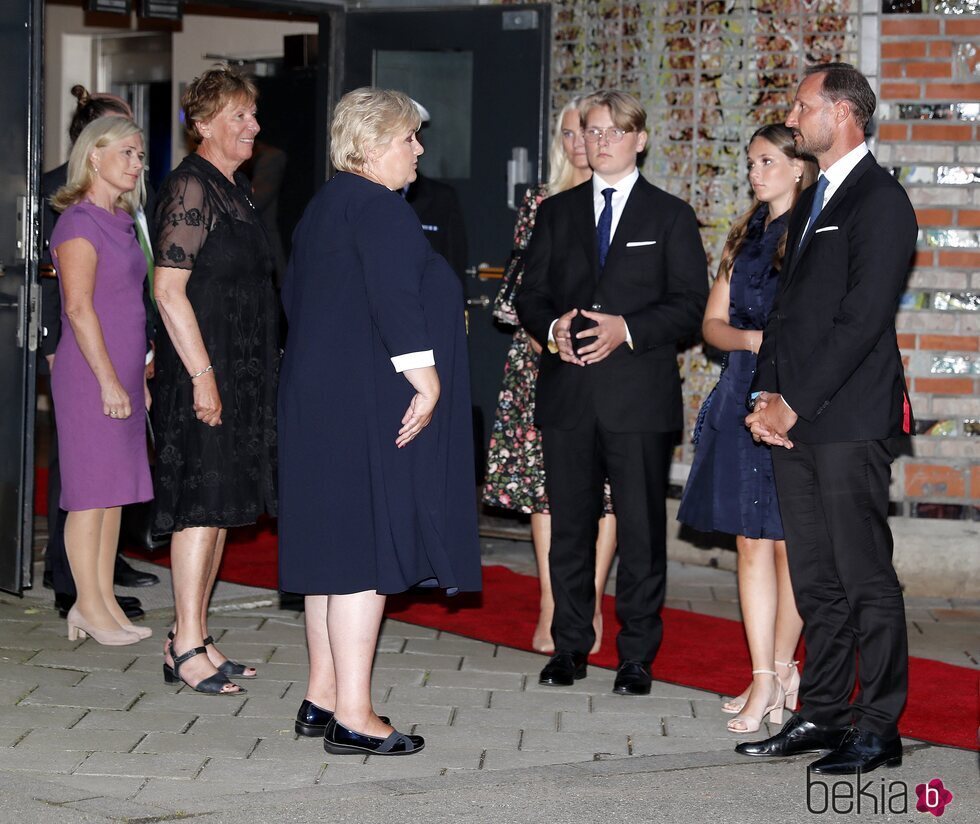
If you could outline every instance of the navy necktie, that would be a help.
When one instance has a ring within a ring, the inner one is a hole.
[[[818,179],[810,212],[808,223],[799,245],[802,247],[803,243],[812,233],[817,219],[823,207],[824,195],[829,183],[827,178],[821,174]]]
[[[601,213],[596,227],[598,246],[598,258],[600,270],[603,268],[609,251],[611,235],[612,216],[613,212],[612,207],[612,196],[616,190],[610,187],[602,190],[602,194],[605,200],[605,204]]]

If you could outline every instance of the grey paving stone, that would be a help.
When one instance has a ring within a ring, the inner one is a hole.
[[[300,770],[293,760],[279,762],[267,760],[246,760],[223,758],[219,757],[210,759],[206,767],[202,770],[195,783],[217,784],[222,786],[223,791],[228,784],[239,787],[245,792],[260,792],[283,787],[312,786],[323,769],[325,753],[321,750],[310,754],[308,765]]]
[[[425,682],[426,687],[436,687],[465,688],[487,690],[521,690],[525,679],[525,675],[518,673],[447,671],[443,670],[431,672]]]
[[[394,636],[405,638],[437,638],[441,632],[435,629],[390,619],[385,619],[381,628],[381,637]]]
[[[491,695],[490,709],[494,710],[509,709],[527,712],[535,711],[550,712],[561,710],[568,710],[586,713],[590,711],[591,696],[577,693],[562,693],[556,690],[549,693],[530,693],[523,691],[502,691],[494,690]]]
[[[133,712],[102,710],[93,710],[85,715],[72,729],[87,730],[130,730],[148,732],[180,733],[187,729],[199,717],[193,713],[173,712]]]
[[[199,715],[232,716],[240,710],[246,700],[246,696],[212,695],[194,693],[189,687],[182,687],[180,693],[145,695],[131,707],[131,711],[140,713],[147,712],[189,712]]]
[[[477,640],[448,635],[444,635],[437,639],[423,638],[409,638],[403,650],[407,653],[450,655],[481,654],[486,648],[486,644]]]
[[[12,747],[21,739],[25,737],[31,730],[23,728],[0,727],[0,747]]]
[[[128,799],[137,793],[147,779],[139,777],[97,776],[83,775],[58,775],[55,780],[58,786],[72,791],[72,797],[84,798],[88,797],[95,803],[98,810],[98,802],[106,797],[118,799]],[[65,821],[63,817],[59,816],[59,821]],[[142,814],[146,815],[147,811],[145,807]]]
[[[482,728],[478,731],[468,727],[443,726],[428,724],[418,724],[410,732],[423,736],[426,740],[426,746],[435,749],[446,747],[486,749],[492,747],[498,749],[511,749],[517,751],[521,738],[521,731],[515,728],[505,727],[490,727]]]
[[[484,649],[468,654],[467,657],[483,657],[488,654],[500,661],[510,662],[517,666],[517,671],[522,671],[527,668],[536,671],[547,662],[550,656],[538,653],[521,650],[499,645],[495,646],[485,645]]]
[[[31,659],[37,654],[37,650],[27,649],[20,650],[14,649],[4,646],[2,641],[0,641],[0,668],[12,665],[20,664]]]
[[[690,599],[690,611],[704,615],[709,615],[736,621],[741,621],[741,613],[737,602],[733,601],[701,600]]]
[[[657,715],[632,713],[628,715],[611,713],[591,714],[564,711],[560,713],[559,732],[592,732],[599,733],[606,732],[626,734],[633,734],[641,731],[660,734],[663,728],[661,717]]]
[[[163,732],[152,732],[141,740],[133,752],[140,753],[163,754],[184,754],[214,757],[247,758],[255,748],[258,741],[257,737],[213,734],[208,735],[198,734],[178,734]]]
[[[401,653],[404,649],[407,643],[407,639],[401,636],[383,636],[379,638],[376,648],[376,653]]]
[[[128,652],[106,652],[90,647],[83,650],[61,650],[45,649],[39,652],[30,662],[32,666],[64,669],[80,671],[93,671],[97,670],[122,671],[126,670],[133,665],[138,656],[125,647]]]
[[[240,712],[236,715],[241,718],[254,717],[285,718],[294,720],[302,698],[301,694],[293,700],[262,697],[254,697],[249,693]]]
[[[592,700],[592,709],[594,713],[601,715],[652,716],[663,716],[692,717],[693,713],[690,699],[686,697],[668,697],[659,695],[641,696],[621,696],[613,694],[594,696]]]
[[[691,738],[669,737],[638,732],[632,738],[632,752],[634,756],[641,755],[654,755],[677,754],[732,750],[737,742],[734,736],[727,738]]]
[[[516,673],[528,676],[536,681],[541,668],[548,662],[546,657],[537,657],[530,660],[519,659],[509,656],[467,655],[463,657],[462,671],[501,673]]]
[[[17,747],[11,748],[0,748],[0,772],[5,771],[29,773],[71,773],[87,758],[86,754],[82,752],[67,751],[31,750],[21,750]]]
[[[119,730],[103,730],[81,729],[76,728],[68,730],[37,729],[33,731],[17,745],[18,751],[22,750],[56,752],[60,750],[90,752],[96,751],[125,753],[131,751],[144,736],[143,732]]]
[[[282,645],[274,648],[267,660],[272,663],[279,664],[288,664],[308,666],[308,654],[305,646],[294,646]]]
[[[711,582],[706,581],[702,583],[693,582],[691,583],[668,583],[667,594],[668,598],[675,598],[696,600],[705,599],[712,599],[714,586]]]
[[[136,694],[145,693],[156,693],[169,694],[174,692],[175,687],[164,682],[160,672],[117,672],[99,671],[85,674],[78,684],[87,688],[114,689]]]
[[[202,754],[185,754],[101,753],[97,752],[88,757],[74,772],[75,775],[97,775],[165,778],[174,780],[195,778],[207,758]]]
[[[290,717],[275,718],[265,717],[245,717],[199,716],[186,732],[191,734],[219,736],[228,735],[233,737],[250,736],[261,738],[276,736],[280,734],[293,732],[296,714],[295,709]]]
[[[576,694],[592,696],[600,693],[611,692],[615,674],[590,666],[587,678],[575,681],[572,685],[559,687],[538,684],[538,672],[529,673],[525,686],[525,691],[529,694],[551,695],[555,694],[570,695]]]
[[[452,688],[433,686],[420,687],[394,686],[391,691],[387,701],[391,703],[426,704],[455,707],[487,707],[489,699],[489,691],[484,689],[474,689]]]
[[[577,751],[590,751],[594,753],[607,753],[615,755],[629,755],[629,736],[624,733],[570,732],[553,732],[535,729],[525,729],[521,743],[521,751],[550,751],[554,752]]]
[[[368,780],[375,781],[442,775],[447,769],[447,757],[451,758],[456,770],[478,770],[483,750],[475,747],[465,755],[443,751],[426,745],[425,749],[417,754],[407,757],[368,756],[362,768],[362,775]]]
[[[452,726],[477,730],[498,727],[509,727],[515,729],[532,729],[546,731],[556,731],[558,726],[558,713],[543,711],[535,708],[506,710],[494,710],[481,708],[463,707],[457,710],[454,716]]]
[[[256,747],[249,755],[249,760],[257,760],[270,759],[274,760],[291,759],[302,759],[307,762],[311,759],[322,759],[326,757],[322,744],[322,737],[313,737],[297,736],[291,729],[289,733],[285,733],[260,739]]]
[[[451,707],[428,705],[414,705],[398,703],[386,704],[379,704],[375,703],[375,711],[390,716],[395,727],[402,730],[417,724],[425,724],[448,725],[456,710]]]
[[[718,717],[714,718],[668,718],[664,719],[667,737],[710,739],[721,739],[731,742],[734,737],[726,728],[727,718]],[[760,734],[758,738],[765,738],[766,734]]]
[[[41,728],[64,729],[72,726],[86,714],[85,710],[77,708],[23,705],[4,707],[0,707],[0,727],[27,728]]]
[[[91,688],[83,686],[65,687],[42,684],[22,701],[20,706],[33,705],[77,707],[104,709],[128,709],[139,697],[139,692],[128,690],[115,690],[103,688]]]
[[[27,696],[37,685],[18,683],[7,681],[0,681],[0,705],[14,705]]]
[[[589,762],[595,759],[592,751],[584,751],[574,752],[570,751],[558,752],[536,751],[514,751],[491,748],[486,750],[482,765],[482,770],[504,770],[560,764]]]
[[[230,629],[223,633],[219,643],[223,652],[225,647],[232,649],[239,645],[264,646],[273,649],[285,646],[302,648],[305,655],[306,645],[305,629],[302,625],[291,624],[275,621],[265,621],[261,628],[256,630]]]
[[[67,669],[54,669],[29,665],[5,667],[2,673],[2,680],[7,683],[15,683],[29,687],[33,687],[43,684],[67,687],[73,686],[78,683],[84,678],[86,673],[80,671]]]
[[[275,663],[263,662],[260,666],[256,665],[258,672],[258,680],[265,681],[294,682],[306,682],[309,674],[308,664],[305,662],[301,664]],[[256,682],[243,681],[243,685],[248,689],[248,684]]]
[[[264,623],[265,619],[262,615],[260,610],[247,610],[236,614],[226,611],[208,613],[208,631],[219,640],[225,630],[256,630]],[[277,610],[273,614],[281,617],[285,614]]]
[[[372,683],[375,687],[400,685],[405,686],[422,686],[426,681],[427,670],[421,668],[417,669],[380,667],[375,667],[372,673]]]
[[[375,667],[390,669],[396,668],[423,669],[428,671],[445,670],[459,670],[462,657],[454,654],[446,655],[422,654],[403,654],[381,653],[375,656]]]

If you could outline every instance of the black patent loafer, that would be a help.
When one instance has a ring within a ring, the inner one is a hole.
[[[308,700],[304,699],[298,711],[294,729],[296,734],[307,737],[322,737],[325,732],[327,725],[334,715],[332,711],[321,708]],[[385,716],[378,716],[384,724],[390,724],[390,719]]]
[[[542,670],[539,677],[539,684],[550,686],[570,686],[577,680],[585,678],[587,673],[587,656],[581,653],[561,652],[556,652]]]
[[[848,731],[837,748],[809,766],[809,770],[815,773],[833,775],[849,775],[869,772],[880,766],[897,767],[902,765],[902,746],[900,737],[886,739],[870,731],[852,727]]]
[[[652,680],[649,669],[644,663],[632,661],[624,661],[619,664],[613,688],[614,694],[637,696],[650,694]]]
[[[388,756],[410,755],[420,752],[425,746],[424,738],[417,735],[408,735],[395,731],[385,738],[369,736],[349,729],[333,718],[327,725],[324,735],[323,745],[326,752],[333,754],[346,754]]]
[[[799,714],[794,714],[776,735],[762,741],[739,743],[734,750],[743,755],[761,757],[787,757],[804,753],[817,752],[827,749],[837,749],[849,728],[815,724],[804,719]]]

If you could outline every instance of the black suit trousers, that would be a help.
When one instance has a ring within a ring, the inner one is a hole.
[[[588,654],[595,639],[593,620],[595,605],[595,545],[602,508],[603,480],[608,476],[617,522],[618,559],[615,608],[622,627],[616,642],[620,659],[650,664],[660,647],[663,632],[660,612],[665,598],[666,572],[666,521],[665,502],[670,461],[676,437],[674,433],[613,433],[601,427],[594,415],[586,414],[574,429],[543,428],[542,433],[546,486],[551,509],[552,529],[549,562],[555,605],[552,633],[557,650]]]
[[[793,449],[773,448],[772,453],[793,589],[804,624],[806,655],[801,691],[804,700],[803,717],[815,723],[835,725],[855,724],[885,737],[894,737],[907,694],[907,634],[902,592],[892,562],[893,541],[887,521],[890,466],[894,458],[893,442],[875,440],[819,444],[796,443]],[[858,675],[860,688],[852,705],[849,701]]]

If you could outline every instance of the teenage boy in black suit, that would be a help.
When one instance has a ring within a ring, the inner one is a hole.
[[[616,512],[619,561],[616,590],[617,613],[623,625],[616,642],[620,661],[613,692],[629,696],[650,693],[650,665],[660,646],[666,573],[666,528],[665,499],[672,451],[682,426],[681,386],[676,357],[678,344],[698,331],[707,297],[707,263],[694,212],[688,204],[648,183],[637,171],[637,157],[647,145],[646,113],[635,97],[620,91],[602,91],[591,97],[582,123],[593,180],[544,200],[539,209],[516,302],[521,325],[544,346],[537,387],[535,420],[542,433],[547,490],[552,512],[551,575],[556,604],[552,629],[557,652],[542,671],[539,683],[564,687],[585,676],[587,655],[594,642],[594,550],[605,476],[609,478]]]

